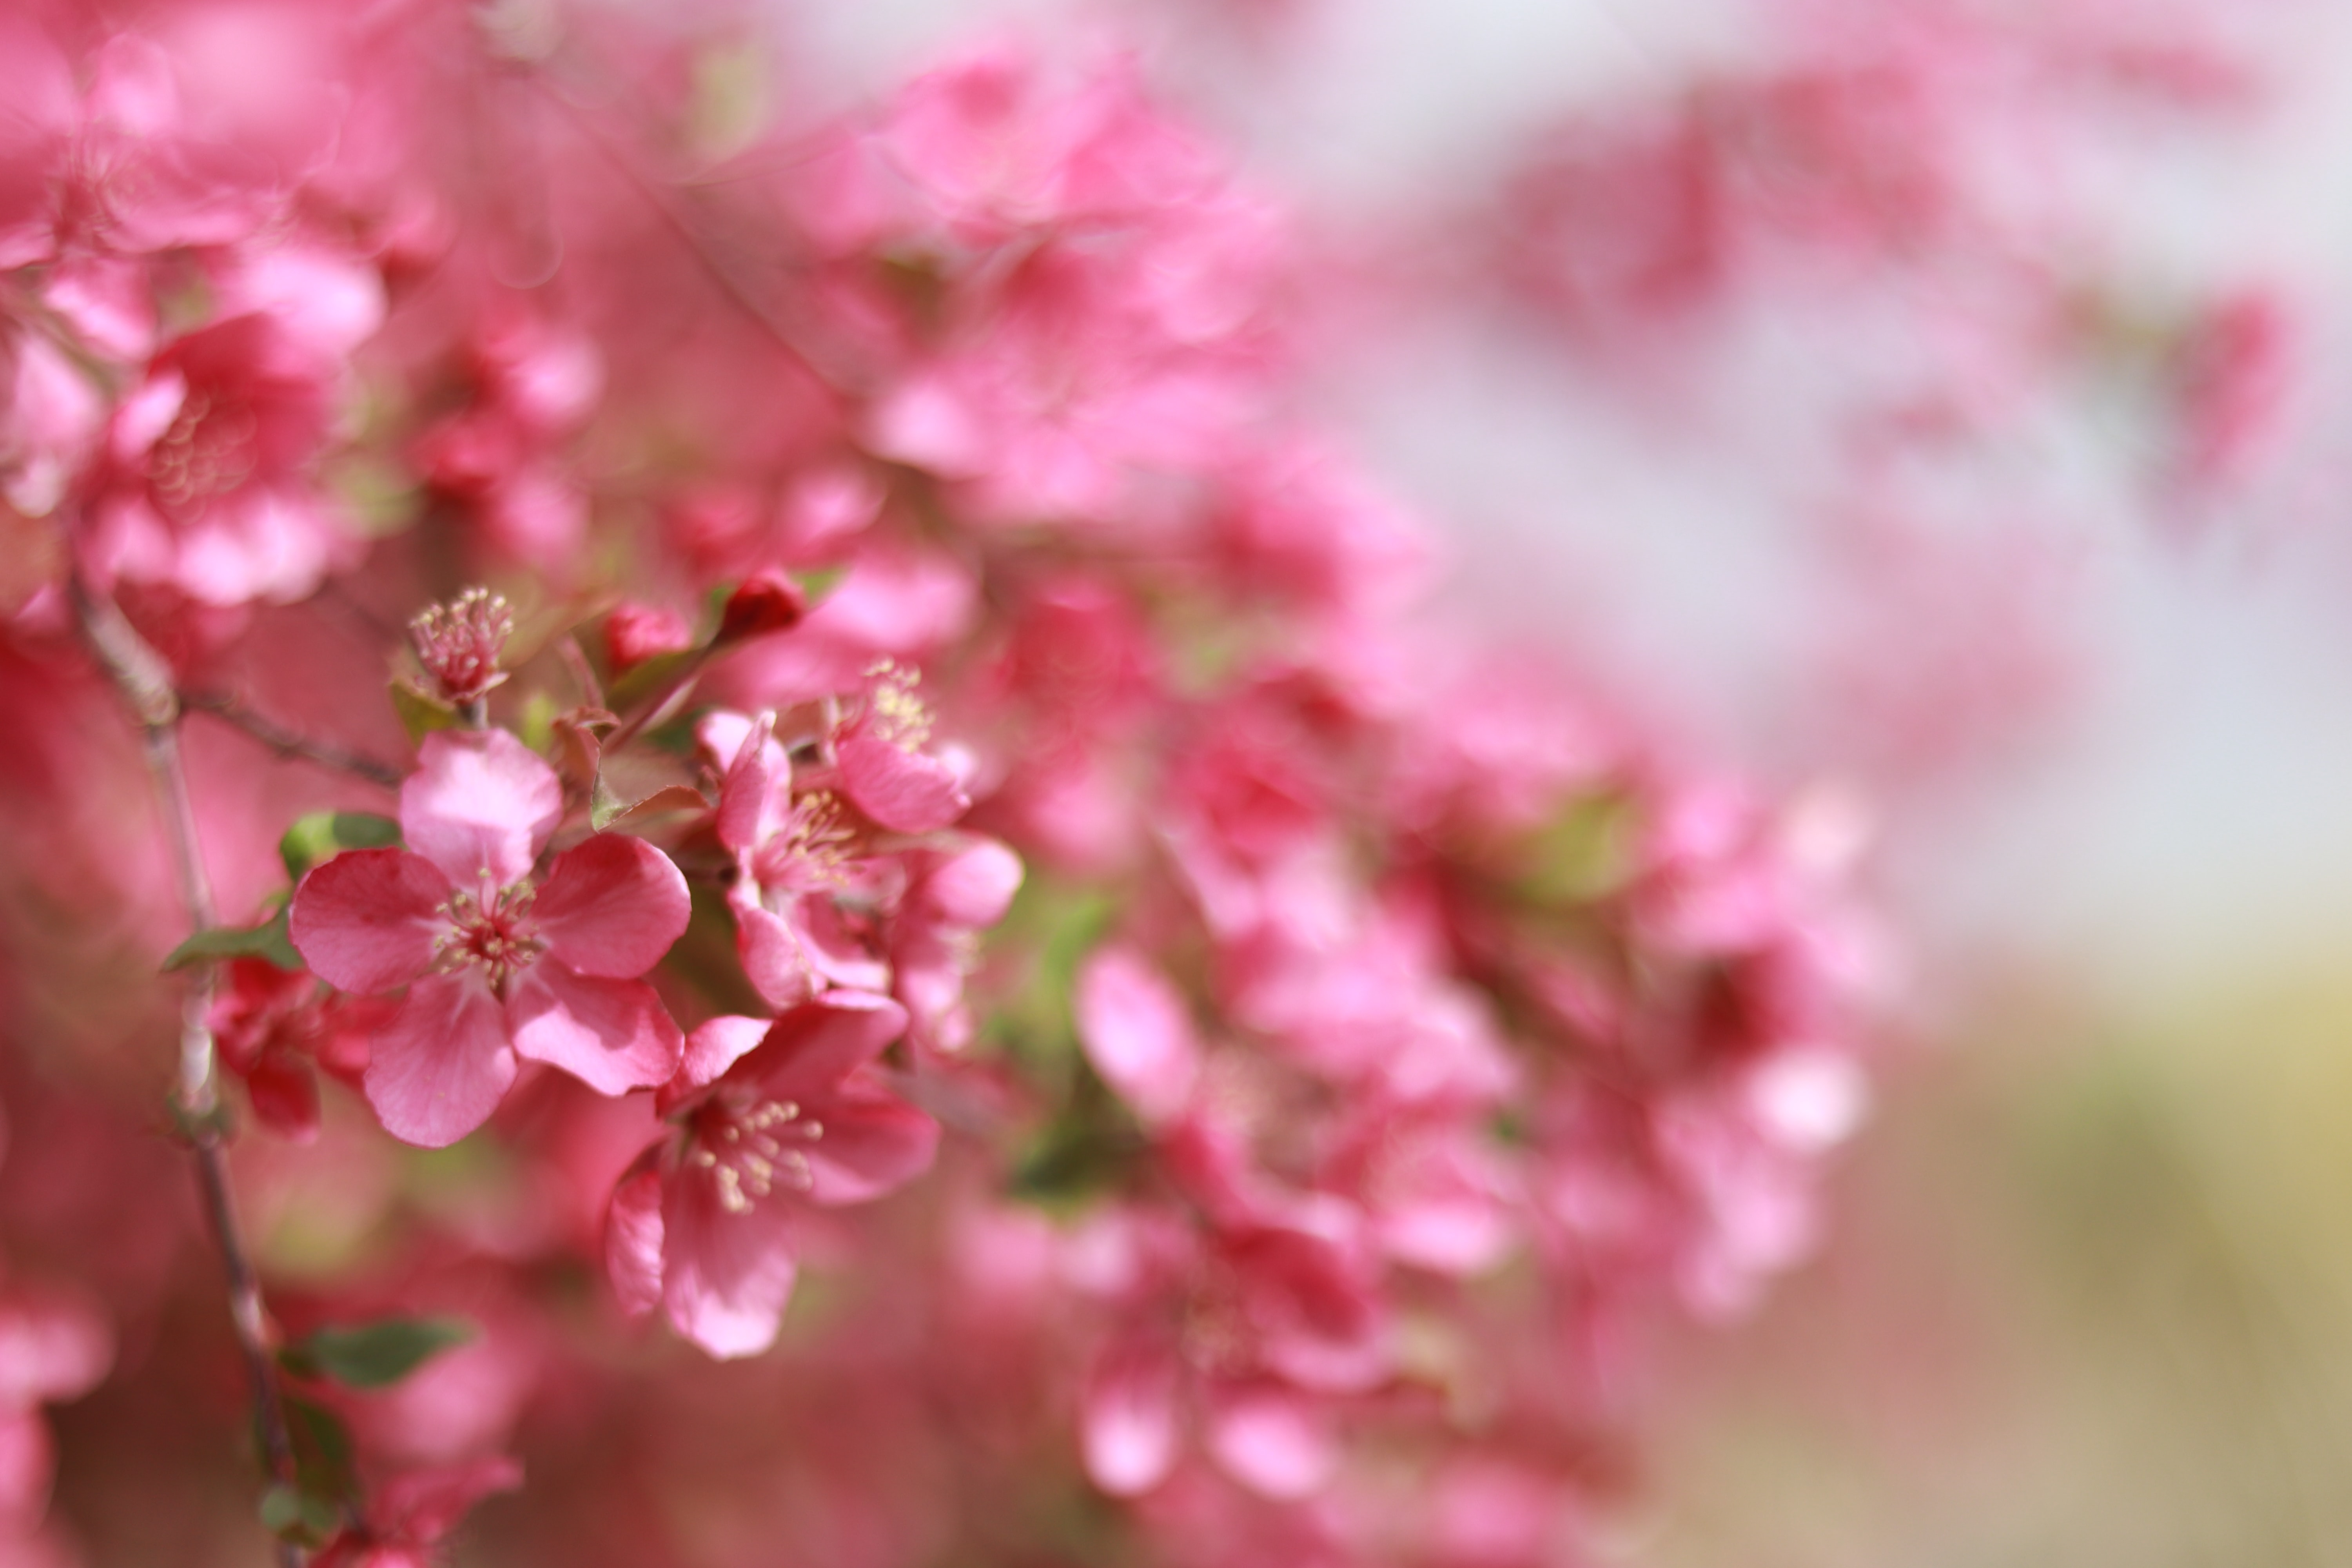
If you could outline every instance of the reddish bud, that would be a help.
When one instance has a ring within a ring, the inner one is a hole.
[[[753,637],[788,630],[797,626],[807,613],[806,595],[798,583],[783,572],[770,570],[748,577],[726,600],[715,643],[724,645]]]

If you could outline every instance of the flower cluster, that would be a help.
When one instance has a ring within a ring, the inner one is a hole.
[[[1832,786],[1774,796],[1672,749],[1648,701],[1441,628],[1424,610],[1435,552],[1418,521],[1301,412],[1328,290],[1297,221],[1152,101],[1136,64],[980,49],[824,124],[747,125],[759,35],[715,11],[653,29],[608,8],[428,3],[350,8],[173,2],[128,15],[35,7],[0,30],[0,697],[5,1106],[0,1536],[103,1562],[257,1552],[348,1565],[433,1562],[471,1511],[491,1557],[580,1563],[1532,1564],[1580,1560],[1640,1424],[1619,1393],[1658,1322],[1739,1310],[1811,1246],[1824,1162],[1864,1112],[1887,947],[1856,890],[1864,803]],[[1935,130],[1966,109],[1899,71],[1860,68],[1700,96],[1686,117],[1538,156],[1485,260],[1556,313],[1627,323],[1718,281],[1760,212],[1721,166],[1734,143],[1783,146],[1803,229],[1826,245],[1897,249],[1953,229]],[[2255,304],[2215,319],[2189,381],[2211,464],[2263,417],[2255,373],[2284,329]],[[48,1510],[46,1406],[98,1391],[59,1426],[64,1481]],[[153,1134],[171,1082],[180,1149]]]

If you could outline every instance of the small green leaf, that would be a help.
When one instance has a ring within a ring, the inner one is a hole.
[[[370,814],[348,812],[313,812],[297,820],[281,838],[278,850],[290,879],[298,882],[310,868],[347,849],[396,847],[401,841],[400,828],[394,819]]]
[[[620,798],[600,773],[596,778],[593,793],[590,816],[592,827],[598,832],[603,831],[612,820],[628,809],[628,804]]]
[[[388,1319],[356,1327],[322,1329],[282,1351],[279,1359],[289,1371],[301,1376],[328,1378],[354,1388],[381,1388],[401,1381],[435,1354],[472,1339],[473,1327],[461,1319],[436,1318],[428,1319]]]
[[[316,1496],[350,1500],[357,1500],[354,1443],[346,1425],[334,1413],[290,1393],[285,1401],[289,1436],[294,1448],[298,1478],[303,1490]],[[257,1428],[257,1452],[267,1451]]]
[[[457,727],[461,719],[454,707],[425,692],[405,678],[396,678],[390,684],[390,694],[395,711],[412,742],[420,742],[427,732]]]
[[[260,1521],[277,1538],[310,1547],[322,1544],[335,1533],[340,1521],[339,1510],[333,1501],[304,1491],[293,1486],[281,1483],[271,1487],[261,1498],[259,1507]]]
[[[847,566],[833,565],[793,574],[805,596],[809,607],[813,609],[834,591],[847,574]]]
[[[173,972],[199,963],[246,957],[260,958],[285,971],[300,971],[305,964],[289,940],[286,910],[282,909],[268,921],[250,928],[212,928],[193,934],[173,950],[163,962],[163,972]]]

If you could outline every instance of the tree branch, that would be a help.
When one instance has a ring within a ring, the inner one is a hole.
[[[196,963],[183,999],[174,1104],[192,1145],[207,1218],[225,1266],[232,1321],[243,1358],[268,1473],[278,1483],[293,1484],[297,1476],[290,1434],[278,1390],[268,1321],[257,1276],[236,1218],[226,1163],[226,1132],[218,1095],[216,1056],[209,1018],[216,984],[212,963]],[[182,704],[168,665],[127,620],[110,598],[94,593],[78,571],[69,581],[70,597],[84,637],[142,730],[142,747],[173,853],[176,878],[192,934],[212,927],[215,915],[179,741]],[[300,1568],[306,1557],[299,1546],[279,1540],[275,1549],[279,1568]]]

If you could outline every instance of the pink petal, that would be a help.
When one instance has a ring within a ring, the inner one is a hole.
[[[1148,962],[1129,948],[1110,945],[1091,954],[1077,977],[1073,1003],[1079,1038],[1091,1065],[1148,1126],[1156,1129],[1170,1123],[1189,1102],[1199,1069],[1200,1049],[1181,996]]]
[[[905,1031],[908,1020],[903,1007],[888,998],[862,992],[835,990],[776,1019],[761,1046],[737,1068],[734,1077],[759,1082],[769,1097],[808,1103],[823,1099],[850,1072],[875,1058]]]
[[[749,899],[731,900],[736,919],[739,957],[751,982],[764,1001],[782,1009],[798,1005],[814,994],[818,984],[815,970],[793,924]]]
[[[970,804],[954,773],[940,761],[864,734],[841,742],[836,752],[844,792],[861,813],[883,827],[901,833],[923,833],[947,826],[965,811]]]
[[[517,1055],[556,1066],[606,1096],[665,1084],[676,1074],[683,1051],[683,1037],[652,988],[640,981],[583,975],[552,960],[537,963],[518,978],[507,1002],[506,1017]]]
[[[37,1527],[46,1510],[54,1470],[54,1448],[47,1423],[36,1408],[0,1409],[0,1537],[12,1546]],[[37,1564],[43,1560],[33,1554],[31,1561]]]
[[[390,1523],[406,1542],[428,1544],[442,1541],[484,1496],[519,1489],[524,1477],[520,1463],[508,1455],[489,1455],[402,1474],[384,1483],[375,1498],[379,1523]],[[437,1553],[417,1553],[413,1562],[439,1561]],[[369,1568],[376,1568],[377,1559],[369,1559]]]
[[[606,1268],[620,1307],[631,1317],[640,1317],[651,1311],[662,1300],[664,1241],[663,1189],[659,1173],[651,1160],[642,1160],[617,1185],[610,1200],[605,1230]]]
[[[710,1018],[688,1036],[678,1073],[661,1091],[656,1109],[666,1114],[677,1102],[720,1078],[737,1061],[755,1049],[765,1038],[772,1024],[771,1019],[735,1016]]]
[[[420,749],[420,768],[401,787],[399,816],[408,847],[438,866],[452,882],[470,890],[485,880],[497,889],[523,880],[559,819],[562,806],[561,784],[552,768],[504,730],[440,731],[426,736]]]
[[[652,967],[685,931],[690,913],[690,897],[681,874],[666,855],[638,838],[618,834],[596,834],[557,858],[535,897],[531,914],[550,957],[581,973],[613,978],[635,978]]]
[[[992,926],[1002,919],[1023,881],[1024,868],[1017,855],[1006,846],[992,838],[978,838],[943,861],[930,874],[923,885],[923,899],[940,922],[973,931]]]
[[[1333,1436],[1327,1414],[1297,1391],[1268,1383],[1217,1389],[1208,1402],[1205,1439],[1210,1449],[1226,1472],[1265,1497],[1286,1500],[1307,1496],[1327,1483],[1336,1465]]]
[[[499,1004],[477,975],[431,976],[414,984],[389,1022],[374,1035],[362,1089],[385,1128],[405,1142],[426,1147],[446,1147],[487,1121],[519,1071]]]
[[[0,1296],[0,1408],[15,1408],[80,1397],[98,1385],[112,1367],[114,1353],[112,1337],[93,1303],[56,1288],[18,1286]]]
[[[936,1121],[875,1085],[851,1084],[846,1092],[824,1098],[806,1106],[806,1114],[823,1131],[817,1141],[802,1148],[813,1179],[808,1197],[820,1204],[834,1205],[868,1201],[896,1189],[927,1171],[932,1163],[940,1133]]]
[[[1158,1485],[1174,1467],[1178,1437],[1178,1366],[1166,1346],[1136,1341],[1107,1348],[1090,1373],[1082,1397],[1080,1415],[1083,1458],[1087,1474],[1101,1489],[1117,1496],[1136,1496]]]
[[[729,1359],[758,1354],[773,1345],[797,1275],[786,1205],[775,1203],[756,1204],[744,1212],[730,1212],[720,1203],[712,1182],[688,1171],[673,1181],[666,1193],[663,1298],[667,1315],[677,1331],[713,1356]]]
[[[406,984],[428,973],[435,960],[435,943],[452,929],[446,917],[437,912],[453,891],[447,878],[428,860],[401,849],[381,848],[347,851],[310,869],[296,890],[289,915],[290,941],[313,972],[341,990],[363,995]]]
[[[780,827],[790,786],[790,759],[772,737],[773,713],[761,713],[736,743],[723,773],[714,828],[721,843],[732,850],[755,848]],[[702,730],[707,743],[725,732],[706,719]]]

